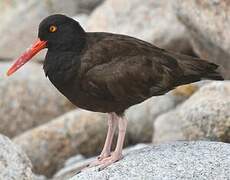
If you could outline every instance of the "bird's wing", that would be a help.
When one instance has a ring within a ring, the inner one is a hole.
[[[132,54],[128,53],[127,54],[123,53],[112,56],[110,60],[94,66],[87,71],[82,77],[81,84],[81,88],[87,93],[98,98],[106,100],[122,102],[126,102],[130,104],[135,104],[140,102],[154,95],[160,95],[165,93],[174,88],[174,80],[181,72],[176,60],[163,52],[165,51],[153,52],[149,53],[138,52],[137,48],[135,53]],[[135,49],[135,45],[133,48]]]

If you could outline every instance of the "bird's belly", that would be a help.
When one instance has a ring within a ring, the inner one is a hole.
[[[75,95],[73,96],[69,96],[64,93],[62,94],[64,95],[75,105],[80,108],[96,112],[100,112],[107,113],[112,112],[123,113],[123,112],[127,107],[119,103],[111,101],[107,101],[103,99],[99,99],[89,95],[85,92],[79,91],[74,91]]]
[[[124,110],[128,108],[128,105],[126,104],[115,102],[116,101],[107,100],[95,97],[86,92],[81,90],[79,87],[78,83],[73,83],[73,81],[65,81],[64,83],[60,84],[60,81],[56,82],[51,79],[50,80],[55,87],[72,103],[78,107],[84,109],[91,111],[97,112],[101,112],[105,113],[114,112],[121,114],[125,111]]]

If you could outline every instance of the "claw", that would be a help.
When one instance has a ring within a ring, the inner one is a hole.
[[[102,152],[100,156],[98,156],[96,160],[92,161],[91,163],[87,165],[87,168],[89,168],[97,166],[101,164],[102,162],[103,164],[103,160],[111,156],[110,152],[108,155],[108,153],[104,153]]]
[[[107,153],[103,153],[103,151],[99,157],[98,155],[97,159],[100,161],[106,158],[111,156],[111,154],[106,152]]]
[[[104,169],[114,163],[122,159],[123,158],[122,154],[113,153],[111,156],[101,161],[103,162],[101,163],[99,169],[98,167],[98,171],[100,171]]]

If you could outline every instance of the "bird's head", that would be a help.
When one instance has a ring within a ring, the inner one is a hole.
[[[83,29],[79,24],[78,22],[73,19],[61,14],[55,14],[57,15],[52,15],[47,17],[40,23],[38,33],[38,39],[17,59],[7,72],[8,76],[12,74],[27,62],[40,51],[45,48],[48,48],[49,51],[75,51],[81,48],[82,45],[85,37],[85,33]]]

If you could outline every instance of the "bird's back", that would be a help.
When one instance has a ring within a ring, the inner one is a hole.
[[[96,104],[103,107],[99,109],[104,109],[104,112],[115,111],[123,111],[127,108],[133,105],[141,102],[153,96],[161,95],[171,90],[177,86],[198,81],[204,78],[209,79],[214,79],[219,80],[223,79],[220,74],[216,71],[217,65],[208,62],[201,59],[169,52],[159,48],[151,44],[138,39],[126,36],[107,33],[88,33],[87,45],[81,56],[81,69],[79,75],[81,79],[81,90],[93,98],[100,100],[101,104]],[[110,106],[106,103],[102,102],[109,102]]]

